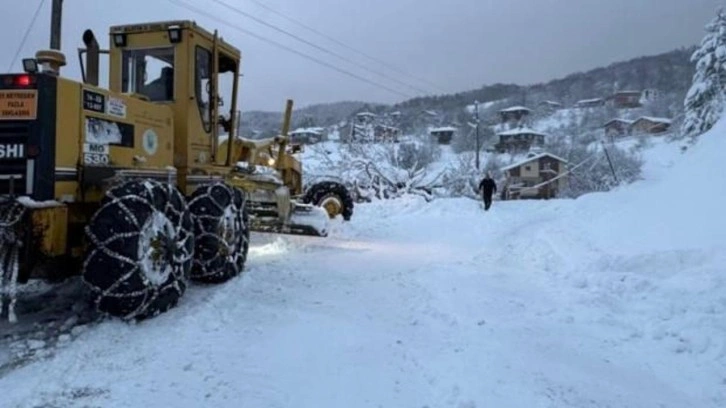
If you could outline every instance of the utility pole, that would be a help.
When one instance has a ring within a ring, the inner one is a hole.
[[[479,128],[480,124],[479,115],[479,110],[478,108],[479,104],[477,99],[474,103],[475,107],[475,112],[476,134],[476,169],[479,170],[480,168],[480,139]]]
[[[61,50],[61,32],[62,10],[62,6],[63,0],[53,0],[52,4],[51,23],[51,28],[50,49],[55,50]]]
[[[602,142],[603,148],[613,176],[616,183],[619,183],[617,176],[615,172],[614,167],[613,165],[606,146],[604,142]]]

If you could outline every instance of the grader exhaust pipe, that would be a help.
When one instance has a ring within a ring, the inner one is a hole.
[[[84,82],[96,86],[99,84],[99,71],[100,49],[97,41],[91,29],[87,29],[83,34],[83,41],[86,47],[86,63],[87,67]]]

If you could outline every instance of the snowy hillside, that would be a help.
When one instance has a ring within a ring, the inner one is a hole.
[[[713,408],[726,406],[726,217],[726,187],[714,170],[724,162],[726,119],[682,155],[677,145],[659,144],[648,150],[644,180],[608,193],[590,194],[575,200],[497,202],[485,213],[478,202],[464,198],[438,199],[430,203],[413,196],[358,205],[351,223],[340,223],[326,239],[255,234],[245,274],[222,286],[193,286],[177,308],[135,326],[112,320],[80,326],[58,339],[18,337],[0,345],[9,360],[0,371],[3,407],[59,406],[174,407],[562,407]],[[14,355],[37,357],[13,362]]]

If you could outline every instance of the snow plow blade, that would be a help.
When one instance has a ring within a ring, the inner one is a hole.
[[[276,217],[253,217],[252,220],[251,230],[257,232],[322,237],[326,237],[328,234],[330,220],[328,214],[323,208],[311,205],[295,203],[293,211],[287,223],[281,221]]]

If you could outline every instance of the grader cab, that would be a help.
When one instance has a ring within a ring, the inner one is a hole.
[[[349,221],[354,204],[345,186],[327,181],[303,190],[302,167],[287,136],[293,104],[288,100],[280,136],[264,140],[242,139],[237,134],[237,106],[241,53],[218,36],[189,21],[168,21],[110,27],[110,47],[102,51],[90,29],[83,34],[84,47],[78,50],[84,78],[81,82],[62,77],[59,72],[66,62],[56,38],[55,49],[38,52],[35,58],[23,60],[23,73],[0,75],[0,289],[0,303],[9,299],[8,316],[14,320],[15,286],[35,278],[57,278],[66,273],[79,273],[92,292],[99,311],[123,318],[144,318],[163,312],[178,303],[190,281],[220,283],[240,274],[247,259],[250,231],[325,236],[327,222],[338,215]],[[99,55],[109,56],[108,90],[99,86]]]

